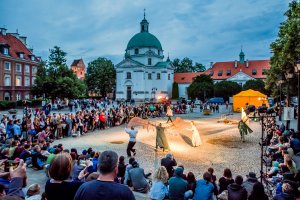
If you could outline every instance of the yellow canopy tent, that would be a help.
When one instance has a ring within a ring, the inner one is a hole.
[[[243,91],[233,96],[233,111],[236,112],[241,112],[243,107],[245,110],[247,106],[248,105],[253,105],[257,108],[258,107],[263,105],[261,104],[265,104],[268,105],[268,102],[267,95],[265,95],[257,91],[249,89],[250,90]]]

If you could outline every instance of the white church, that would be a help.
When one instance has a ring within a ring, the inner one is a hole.
[[[166,61],[162,60],[164,59],[163,49],[160,42],[153,34],[149,33],[149,24],[144,15],[144,19],[140,23],[140,32],[134,35],[129,41],[126,50],[124,59],[120,63],[115,66],[116,70],[116,99],[123,99],[127,100],[131,99],[138,100],[167,97],[171,98],[172,89],[172,85],[174,81],[174,68],[168,56]]]

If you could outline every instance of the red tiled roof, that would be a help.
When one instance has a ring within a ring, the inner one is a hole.
[[[262,79],[266,78],[266,75],[263,75],[263,70],[269,70],[270,68],[270,60],[249,60],[248,63],[248,67],[246,67],[246,60],[243,64],[238,61],[237,62],[237,67],[235,67],[235,61],[221,62],[216,62],[212,67],[208,69],[204,72],[192,73],[194,72],[184,73],[175,73],[174,76],[174,81],[178,83],[191,83],[193,80],[193,78],[201,74],[208,74],[208,75],[213,71],[212,79],[215,80],[225,80],[233,76],[239,72],[241,71],[246,74],[254,78],[258,79]],[[252,75],[252,70],[256,70],[256,75]],[[222,69],[222,75],[219,76],[218,74]],[[230,75],[227,75],[227,70],[229,71],[230,69]]]
[[[17,53],[20,52],[24,53],[24,59],[26,60],[30,60],[32,59],[28,56],[31,55],[33,55],[31,51],[17,38],[14,36],[10,34],[8,34],[4,35],[0,34],[0,44],[5,44],[9,45],[9,55],[13,58],[19,59],[19,57]],[[35,56],[35,61],[38,62],[37,58]],[[0,52],[1,55],[3,53],[1,52]]]

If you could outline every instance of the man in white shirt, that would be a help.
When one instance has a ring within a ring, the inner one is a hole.
[[[138,130],[136,129],[134,129],[133,125],[130,129],[126,128],[125,127],[125,132],[128,133],[130,138],[129,141],[127,148],[127,153],[128,157],[131,157],[131,152],[133,152],[133,156],[137,155],[136,154],[136,150],[134,149],[133,148],[136,142],[136,136],[138,132]]]

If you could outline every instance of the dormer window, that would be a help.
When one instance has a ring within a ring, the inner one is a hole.
[[[35,56],[33,55],[30,56],[31,60],[31,61],[35,61]]]
[[[139,54],[139,49],[137,48],[134,50],[135,54]]]
[[[24,59],[24,53],[19,53],[19,58]]]
[[[214,72],[215,71],[211,70],[209,75],[212,76],[213,76]]]
[[[223,70],[219,70],[218,72],[218,76],[222,76]]]
[[[8,48],[6,47],[3,48],[3,53],[4,55],[8,55]]]
[[[257,70],[255,69],[252,70],[252,75],[256,75],[257,74]]]
[[[229,76],[231,75],[231,70],[227,70],[226,75]]]

